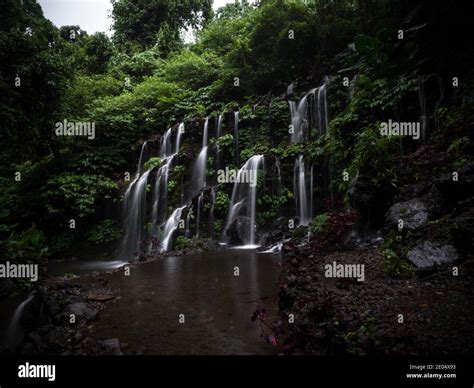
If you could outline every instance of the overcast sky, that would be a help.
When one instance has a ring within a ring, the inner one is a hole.
[[[65,25],[79,25],[84,30],[91,34],[95,32],[106,32],[110,37],[111,20],[109,16],[111,12],[112,6],[110,0],[38,0],[43,10],[45,17],[49,19],[58,27]],[[216,9],[230,2],[234,2],[234,0],[214,0],[213,8]]]

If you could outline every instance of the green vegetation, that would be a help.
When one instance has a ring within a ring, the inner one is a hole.
[[[382,247],[382,251],[385,257],[384,268],[388,274],[394,277],[410,277],[414,275],[415,271],[414,267],[407,259],[408,248],[406,244],[405,239],[402,233],[391,230],[386,237]]]
[[[162,162],[161,158],[157,157],[150,157],[147,162],[144,163],[143,168],[146,170],[161,166]]]
[[[98,244],[115,241],[121,236],[121,232],[117,226],[115,220],[107,219],[96,225],[87,233],[87,240],[95,244]]]
[[[315,234],[320,234],[324,232],[328,225],[328,215],[325,213],[315,216],[310,225],[310,231]]]
[[[175,245],[175,249],[178,250],[183,250],[189,248],[191,245],[192,240],[183,236],[178,236],[176,239]]]
[[[430,12],[432,5],[393,1],[371,2],[355,0],[340,1],[266,0],[257,5],[247,1],[229,4],[213,13],[211,0],[180,2],[160,0],[115,0],[112,13],[115,33],[111,40],[103,32],[89,35],[78,26],[64,26],[58,29],[43,16],[40,6],[31,1],[4,0],[1,5],[0,46],[0,126],[3,132],[0,147],[0,236],[7,258],[17,249],[21,260],[37,260],[48,252],[56,254],[81,241],[108,242],[118,239],[118,211],[111,215],[103,209],[119,209],[124,172],[135,171],[139,144],[163,134],[166,129],[184,121],[186,129],[178,159],[170,173],[168,206],[171,210],[181,203],[182,193],[191,183],[191,166],[201,144],[197,132],[205,117],[210,117],[210,131],[215,130],[214,117],[223,113],[223,134],[217,142],[210,134],[209,146],[219,145],[224,166],[234,165],[233,111],[239,110],[239,150],[241,163],[258,152],[281,163],[282,188],[271,182],[273,192],[265,192],[259,176],[258,224],[273,222],[293,202],[293,161],[302,151],[319,172],[329,170],[334,195],[347,198],[350,185],[356,175],[369,177],[375,187],[398,185],[392,162],[404,147],[414,146],[409,140],[379,136],[378,125],[386,119],[404,117],[414,121],[420,118],[419,95],[420,83],[426,86],[428,114],[439,128],[449,131],[472,124],[474,91],[471,53],[462,46],[461,26],[469,14],[462,6],[436,5],[437,12]],[[285,94],[287,86],[294,82],[294,101],[307,91],[322,84],[327,75],[330,122],[328,133],[320,136],[310,124],[310,139],[303,144],[288,144],[289,107]],[[62,121],[95,123],[95,138],[55,136],[55,124]],[[222,228],[229,206],[232,185],[217,185],[214,226],[216,233]],[[448,145],[459,166],[469,160],[471,138],[464,133]],[[400,251],[388,252],[393,274],[404,273]],[[179,33],[186,27],[195,27],[196,41],[185,43]],[[325,226],[324,214],[312,221],[311,231],[318,234]],[[162,162],[154,152],[144,164],[144,169],[159,167]],[[207,175],[215,173],[215,154],[209,154]],[[453,73],[463,79],[458,88],[451,88]],[[439,79],[445,91],[442,102],[438,102]],[[400,27],[406,32],[403,41],[397,38]],[[31,224],[41,238],[32,238]],[[75,219],[76,229],[69,229],[70,220]],[[444,39],[449,25],[450,41]],[[339,179],[347,171],[349,180]],[[148,184],[147,195],[153,190]]]

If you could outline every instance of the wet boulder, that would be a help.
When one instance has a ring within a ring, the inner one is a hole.
[[[428,269],[437,264],[447,264],[455,262],[458,258],[458,254],[456,250],[452,245],[444,243],[427,240],[416,245],[413,249],[408,252],[407,258],[419,269]]]
[[[429,214],[428,213],[428,207],[425,202],[418,198],[414,198],[407,201],[395,203],[386,213],[386,222],[389,226],[393,226],[397,227],[399,220],[403,220],[403,227],[413,230],[417,229],[427,223]]]
[[[232,223],[227,230],[227,234],[229,238],[230,243],[240,245],[244,244],[248,244],[250,240],[251,229],[251,222],[249,217],[237,217]],[[258,241],[256,234],[255,230],[255,241]],[[252,226],[255,228],[255,225]]]
[[[281,243],[285,238],[285,234],[282,232],[278,230],[274,230],[263,234],[259,242],[261,246],[260,250],[264,251],[268,250],[277,251],[281,248]]]
[[[69,314],[73,314],[77,317],[79,317],[83,318],[88,321],[95,320],[97,317],[98,311],[90,306],[90,305],[84,302],[77,302],[70,304],[66,307],[65,311]]]

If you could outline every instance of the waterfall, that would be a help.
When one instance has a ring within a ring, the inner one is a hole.
[[[201,192],[200,196],[198,198],[197,212],[196,225],[196,237],[199,237],[199,232],[201,215],[203,199],[204,192]]]
[[[147,144],[146,140],[142,145],[141,151],[140,154],[139,159],[136,176],[136,180],[139,177],[142,166],[144,154],[146,150]]]
[[[161,139],[160,153],[159,151],[160,156],[170,155],[172,147],[171,144],[172,129],[170,128],[169,128]]]
[[[207,156],[207,152],[208,146],[205,146],[200,152],[196,161],[193,176],[194,193],[196,193],[206,186],[206,178]]]
[[[208,118],[206,118],[204,125],[202,145],[202,148],[195,163],[192,180],[193,184],[193,195],[197,194],[202,188],[206,187],[207,162],[208,140]]]
[[[297,104],[293,101],[288,101],[289,105],[291,118],[292,131],[291,136],[291,143],[301,143],[304,141],[307,134],[308,123],[307,114],[307,110],[308,106],[307,101],[309,94],[314,93],[314,89],[306,94]]]
[[[222,123],[223,115],[221,114],[219,114],[217,119],[217,123],[216,136],[218,138],[222,135],[221,130],[222,132]]]
[[[303,155],[301,155],[295,160],[294,175],[294,188],[296,204],[297,211],[297,215],[299,218],[299,225],[308,225],[311,218],[310,209],[310,202],[309,198],[311,195],[308,198],[306,187],[306,176],[305,165]]]
[[[223,115],[219,113],[217,120],[216,137],[217,141],[222,135],[222,123]],[[217,170],[221,169],[222,165],[221,160],[221,152],[219,144],[217,144],[216,149],[216,170]]]
[[[264,156],[262,155],[255,155],[246,161],[246,162],[238,172],[234,186],[231,199],[230,206],[222,238],[227,241],[226,233],[229,227],[234,222],[243,206],[245,205],[249,222],[249,231],[247,241],[244,241],[245,244],[251,246],[255,246],[255,221],[256,215],[257,177],[258,169],[263,168]]]
[[[142,173],[142,167],[144,160],[146,145],[146,141],[142,147],[139,160],[137,172],[137,176],[134,181],[130,184],[125,193],[122,211],[124,215],[122,225],[125,232],[120,245],[120,258],[124,260],[128,260],[140,255],[141,249],[140,245],[143,239],[144,225],[147,218],[147,212],[146,199],[147,201],[146,188],[152,168]],[[172,130],[170,127],[161,138],[159,154],[162,164],[156,171],[154,188],[152,194],[152,215],[151,213],[152,236],[158,237],[158,224],[164,220],[167,214],[167,189],[169,172],[171,168],[174,157],[177,153],[172,153]],[[176,136],[175,151],[179,150],[181,136],[184,130],[184,124],[180,123]],[[151,253],[153,249],[153,243],[148,244],[148,252]]]
[[[191,234],[190,229],[190,224],[192,213],[192,208],[190,208],[188,212],[186,217],[185,228],[185,236],[189,238]]]
[[[157,236],[156,235],[158,229],[157,226],[159,222],[163,221],[163,218],[166,217],[167,209],[167,189],[169,173],[175,154],[169,156],[163,156],[162,165],[158,169],[156,173],[155,183],[152,200],[153,205],[152,212],[152,217],[153,235]]]
[[[286,96],[291,96],[293,93],[294,83],[292,83],[288,85],[286,94],[288,95]]]
[[[181,139],[181,137],[184,132],[184,123],[180,123],[177,132],[176,140],[176,144],[175,153],[177,154],[179,151]]]
[[[324,81],[323,85],[313,89],[306,93],[297,104],[293,101],[288,101],[290,111],[291,123],[293,130],[291,137],[291,143],[303,143],[311,134],[311,128],[315,128],[320,135],[327,131],[329,124],[329,111],[327,99],[327,90],[326,86],[328,81],[327,76]],[[313,211],[313,166],[309,168],[310,180],[309,191],[307,187],[307,172],[302,154],[295,160],[294,175],[294,189],[296,209],[300,225],[308,225],[312,217]]]
[[[202,148],[206,147],[208,144],[208,129],[209,119],[210,118],[206,117],[204,125],[203,132]]]
[[[240,164],[239,143],[238,127],[239,123],[239,111],[235,111],[234,114],[234,157],[235,165],[238,167]]]
[[[153,234],[156,238],[158,234],[158,224],[163,221],[167,214],[168,179],[174,157],[176,156],[179,151],[180,143],[182,134],[184,131],[184,123],[181,123],[178,128],[176,135],[175,153],[171,154],[172,147],[171,146],[171,127],[161,139],[161,145],[159,155],[162,160],[162,164],[156,172],[155,183],[152,201],[153,205],[152,212],[152,220]]]
[[[32,291],[28,296],[17,308],[14,313],[7,330],[6,337],[6,348],[12,350],[16,348],[23,341],[24,330],[21,324],[20,320],[26,307],[33,299],[35,295],[36,291]]]
[[[209,223],[210,235],[212,239],[214,235],[214,214],[215,202],[216,196],[215,191],[213,187],[211,187],[211,194],[210,192],[211,199],[211,203],[209,217]]]
[[[314,94],[315,109],[315,114],[317,118],[317,128],[320,134],[325,133],[328,127],[328,108],[326,87],[326,83],[316,89],[317,93],[313,92]]]
[[[183,207],[176,208],[166,222],[163,229],[163,235],[164,237],[161,244],[162,251],[169,251],[171,247],[173,233],[177,228],[179,224],[183,210],[187,206],[181,206]]]
[[[140,153],[139,158],[136,175],[132,182],[130,184],[125,193],[125,199],[130,192],[136,182],[140,176],[140,173],[142,168],[144,157],[146,150],[147,146],[147,142],[145,141],[142,145]]]
[[[123,222],[125,233],[121,243],[120,252],[120,258],[126,260],[136,256],[140,250],[140,243],[142,236],[143,223],[145,218],[146,206],[146,193],[145,189],[150,171],[149,169],[138,178],[138,181],[133,182],[126,191],[123,206],[123,210],[126,215]]]
[[[329,111],[327,99],[327,89],[326,85],[328,81],[326,77],[324,84],[319,87],[311,89],[308,93],[305,94],[297,104],[293,101],[288,101],[290,111],[291,123],[293,130],[291,137],[291,143],[302,143],[310,134],[309,122],[312,122],[317,131],[321,134],[326,132],[329,124]],[[308,102],[312,100],[313,104]]]

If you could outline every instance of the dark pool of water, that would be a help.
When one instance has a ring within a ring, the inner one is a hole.
[[[250,318],[258,303],[267,310],[269,324],[277,317],[277,285],[279,254],[269,253],[258,253],[253,250],[230,249],[219,251],[198,253],[177,257],[170,257],[132,267],[130,277],[119,271],[109,276],[111,286],[120,288],[120,297],[108,303],[107,308],[100,312],[99,319],[90,326],[90,335],[100,339],[117,338],[126,345],[123,353],[156,354],[275,354],[279,350],[269,345],[260,337],[261,331],[258,322],[252,322]],[[185,323],[179,323],[180,314],[184,314]],[[234,275],[238,266],[239,276]]]

